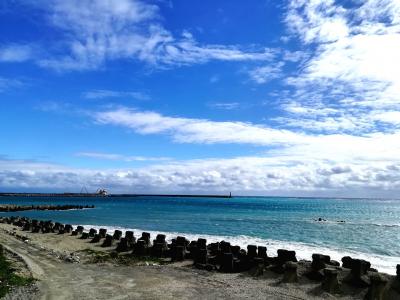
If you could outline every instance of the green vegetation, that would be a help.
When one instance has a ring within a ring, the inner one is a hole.
[[[149,263],[162,265],[163,264],[168,264],[169,262],[167,259],[151,257],[152,256],[134,256],[131,254],[120,254],[116,252],[110,252],[98,251],[90,249],[86,249],[81,251],[82,252],[90,257],[89,263],[97,263],[110,262],[119,264],[124,265],[133,265],[142,263],[147,262]]]
[[[16,274],[11,264],[4,255],[3,247],[0,244],[0,298],[4,297],[9,291],[12,286],[23,286],[31,284],[35,281],[32,277],[23,277]]]

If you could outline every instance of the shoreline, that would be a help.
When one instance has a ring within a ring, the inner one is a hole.
[[[153,261],[150,254],[145,254],[145,259],[150,261],[143,264],[130,265],[128,261],[134,257],[141,257],[135,245],[134,255],[115,252],[116,248],[122,240],[123,233],[117,231],[103,233],[111,238],[118,233],[118,238],[111,240],[111,245],[104,246],[107,240],[102,236],[96,244],[89,239],[82,239],[83,235],[72,228],[66,229],[68,225],[56,225],[58,229],[54,232],[44,233],[36,233],[34,220],[30,229],[23,231],[19,225],[23,225],[29,219],[15,219],[8,224],[0,223],[1,232],[16,237],[24,248],[35,247],[47,253],[51,257],[70,263],[62,266],[62,272],[66,272],[72,266],[71,272],[82,272],[86,277],[87,267],[93,272],[92,267],[104,276],[104,268],[108,267],[108,261],[103,261],[95,266],[83,262],[85,255],[92,254],[114,259],[110,263],[115,266],[106,269],[125,280],[125,272],[135,274],[139,267],[142,278],[144,273],[156,277],[160,285],[155,288],[153,282],[147,277],[141,284],[158,293],[167,286],[176,289],[176,285],[191,284],[195,283],[201,291],[211,292],[215,296],[222,291],[213,289],[217,283],[222,285],[225,294],[217,296],[221,299],[263,298],[274,299],[321,299],[326,298],[327,294],[326,290],[321,289],[321,280],[310,280],[307,275],[314,269],[315,259],[325,259],[324,268],[336,272],[340,283],[341,293],[330,291],[328,296],[334,299],[363,299],[371,289],[372,280],[385,280],[388,293],[396,298],[400,296],[399,290],[394,290],[400,282],[400,278],[385,274],[377,273],[372,269],[360,274],[359,281],[355,280],[352,269],[348,269],[350,265],[360,262],[365,267],[367,262],[351,259],[343,260],[343,264],[351,264],[339,267],[336,261],[325,261],[326,257],[322,256],[313,257],[313,262],[302,260],[287,260],[282,264],[283,255],[297,255],[291,251],[278,250],[278,257],[266,256],[263,260],[263,265],[257,264],[250,267],[253,263],[247,260],[250,254],[240,254],[244,262],[250,263],[249,268],[238,265],[240,269],[234,272],[235,264],[228,268],[224,260],[217,263],[218,271],[212,264],[213,242],[207,246],[209,254],[209,261],[204,265],[198,262],[198,258],[169,259],[170,250],[164,254],[162,260],[167,262],[166,266]],[[196,296],[175,296],[170,298],[186,299],[190,298],[201,299],[199,291],[195,291]],[[161,234],[162,244],[169,248],[164,249],[173,249],[174,243],[170,244]],[[154,268],[160,272],[166,274],[169,281],[163,277],[160,283],[159,273],[153,274]],[[191,246],[192,242],[183,237],[179,239],[187,240],[186,249],[193,255]],[[2,238],[0,233],[0,242],[10,243],[9,237]],[[34,260],[43,254],[34,252],[36,256],[30,256]],[[260,262],[261,256],[254,256],[254,262]],[[152,295],[149,299],[160,299],[164,297]],[[48,228],[48,223],[41,223],[40,228]],[[123,259],[121,264],[114,261],[118,257]],[[154,241],[153,248],[159,240],[160,233]],[[220,242],[220,247],[225,247],[227,242]],[[291,267],[296,267],[294,279]],[[321,272],[316,272],[313,276],[321,276]],[[239,291],[235,290],[236,285],[240,287]],[[96,273],[90,276],[101,276]],[[175,277],[171,282],[170,276]],[[119,273],[123,271],[124,277]],[[204,271],[210,267],[210,271]],[[363,287],[358,286],[361,282]],[[198,239],[197,244],[202,240]],[[11,221],[3,218],[2,220]]]
[[[199,238],[204,238],[211,242],[218,242],[222,240],[229,242],[233,245],[238,245],[244,248],[249,244],[253,244],[267,247],[267,254],[274,256],[279,248],[284,248],[288,250],[296,251],[296,255],[299,260],[311,260],[313,253],[323,253],[328,255],[334,260],[340,261],[343,256],[349,256],[369,261],[371,262],[371,266],[381,272],[390,275],[396,275],[396,266],[400,261],[400,257],[396,257],[355,251],[343,249],[337,249],[319,245],[314,245],[292,241],[284,241],[268,239],[243,235],[238,236],[218,235],[180,232],[176,232],[157,230],[149,230],[145,228],[134,228],[118,226],[86,224],[71,224],[76,227],[80,225],[86,228],[94,228],[98,230],[101,228],[105,228],[109,231],[119,230],[124,233],[127,231],[132,231],[136,234],[140,234],[143,232],[148,232],[153,236],[160,234],[166,235],[166,240],[170,241],[177,236],[186,236],[188,239],[193,240]],[[381,265],[389,260],[392,262],[385,265]]]

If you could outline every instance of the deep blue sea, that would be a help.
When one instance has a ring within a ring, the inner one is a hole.
[[[277,248],[295,249],[299,259],[311,259],[311,254],[317,252],[331,255],[332,258],[337,260],[346,255],[369,260],[376,269],[394,275],[396,264],[400,263],[400,200],[339,199],[258,197],[208,198],[121,197],[89,198],[48,198],[0,197],[0,203],[23,204],[94,204],[96,209],[64,211],[30,211],[15,213],[0,213],[0,216],[9,215],[21,215],[33,218],[53,220],[76,225],[97,226],[106,226],[111,230],[117,228],[134,230],[136,235],[145,230],[154,234],[162,232],[167,234],[168,239],[180,234],[184,234],[189,238],[207,237],[208,241],[226,240],[242,246],[249,244],[267,245],[269,255],[276,255]],[[314,221],[320,217],[328,221],[325,222]],[[346,221],[340,224],[336,221]]]

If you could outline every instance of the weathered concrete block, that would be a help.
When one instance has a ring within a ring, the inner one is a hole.
[[[345,256],[342,260],[343,264],[350,267],[351,271],[349,275],[344,279],[344,281],[353,286],[362,288],[364,287],[368,287],[370,283],[370,281],[367,275],[366,276],[367,272],[371,265],[368,261],[357,259],[347,259]]]
[[[73,226],[69,224],[66,224],[64,228],[64,233],[71,233],[73,229]]]
[[[374,273],[369,276],[371,284],[371,285],[365,298],[367,300],[383,300],[384,298],[384,293],[388,280],[380,274],[378,273]]]
[[[116,250],[118,252],[125,252],[129,251],[130,248],[127,240],[125,237],[122,237],[117,245]]]
[[[139,239],[135,245],[134,248],[133,254],[137,256],[143,256],[147,255],[147,249],[148,249],[146,245],[146,241],[145,240]]]
[[[95,235],[96,233],[97,235],[97,230],[92,228],[89,230],[88,236],[89,234],[89,237],[94,237]]]
[[[309,279],[313,280],[320,281],[324,279],[324,276],[323,269],[325,269],[330,262],[330,256],[325,255],[321,254],[313,254],[312,257],[311,270],[305,274]]]
[[[266,259],[268,257],[267,254],[267,247],[263,246],[258,246],[258,252],[257,250],[258,257],[260,257],[264,259]]]
[[[81,234],[84,230],[84,227],[82,226],[77,226],[76,231]]]
[[[222,260],[220,268],[220,271],[226,273],[232,273],[234,269],[233,266],[233,254],[231,253],[223,253]]]
[[[290,261],[289,261],[285,263],[283,267],[284,267],[284,275],[282,281],[282,282],[289,283],[298,282],[298,275],[297,271],[298,267],[297,263]]]
[[[197,241],[197,248],[200,249],[206,249],[207,247],[207,240],[203,238],[199,238]]]
[[[95,234],[91,241],[89,242],[92,243],[96,243],[100,242],[101,238],[100,234]]]
[[[338,280],[338,269],[328,268],[323,269],[324,279],[321,286],[323,290],[331,294],[339,293],[340,292],[340,288]]]
[[[107,229],[101,228],[100,227],[99,234],[101,238],[105,238],[107,234]]]
[[[196,254],[195,252],[194,263],[197,264],[206,265],[208,262],[208,253],[207,249],[197,249]]]
[[[185,247],[181,245],[174,245],[171,249],[171,259],[174,261],[183,261],[185,258]]]
[[[115,230],[113,235],[113,239],[115,240],[119,240],[122,236],[122,231],[118,230]]]
[[[107,234],[101,246],[102,247],[111,247],[113,243],[113,236],[112,236],[109,234]]]
[[[88,239],[89,237],[89,233],[87,232],[83,232],[80,238],[81,239]]]
[[[255,245],[248,245],[247,248],[247,256],[251,259],[257,257],[257,246]]]

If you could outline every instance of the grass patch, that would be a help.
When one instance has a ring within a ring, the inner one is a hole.
[[[120,254],[116,252],[110,252],[98,251],[90,249],[85,249],[80,251],[89,256],[89,263],[99,263],[110,262],[119,264],[124,265],[133,265],[142,263],[147,262],[149,263],[162,265],[171,263],[167,259],[151,257],[152,256],[135,256],[131,254]]]
[[[16,286],[24,286],[32,284],[35,280],[31,277],[25,277],[15,274],[15,269],[13,269],[12,264],[5,258],[3,248],[0,244],[0,298],[4,297],[9,291],[11,287]]]

